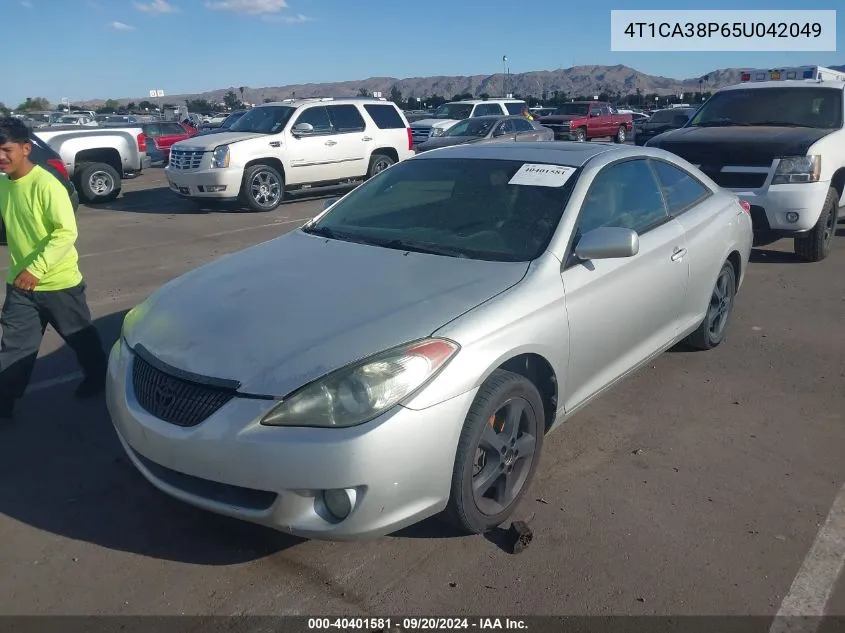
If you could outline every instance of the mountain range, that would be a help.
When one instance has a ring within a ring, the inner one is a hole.
[[[199,93],[165,95],[163,102],[182,104],[187,99],[204,99],[214,103],[221,102],[228,91],[233,91],[247,103],[261,103],[267,100],[279,100],[293,97],[354,96],[363,88],[369,93],[381,92],[386,98],[394,86],[406,97],[422,98],[436,94],[448,98],[458,94],[469,93],[477,96],[485,93],[491,96],[503,95],[503,81],[508,93],[538,97],[558,91],[573,95],[588,95],[604,93],[636,94],[639,89],[641,94],[657,94],[662,96],[698,91],[700,87],[705,91],[712,91],[721,87],[739,82],[741,68],[728,68],[715,70],[702,77],[679,79],[650,75],[624,65],[606,66],[593,65],[546,71],[533,71],[524,73],[463,76],[440,76],[405,78],[379,77],[344,82],[297,84],[258,88],[244,87],[242,95],[238,85]],[[139,102],[149,97],[117,98],[118,103]],[[845,72],[844,65],[830,67]],[[102,104],[103,100],[89,102],[89,104]]]

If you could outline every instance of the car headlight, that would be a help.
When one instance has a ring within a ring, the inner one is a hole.
[[[212,158],[212,167],[217,168],[225,168],[229,167],[230,157],[229,145],[223,145],[215,148]]]
[[[270,426],[287,426],[339,428],[356,426],[372,420],[393,407],[427,383],[460,350],[457,344],[446,339],[430,338],[386,351],[336,371],[303,387],[285,399],[262,418],[261,423]]]
[[[433,137],[437,137],[441,136],[445,133],[446,129],[447,128],[432,128],[431,135]]]
[[[772,184],[819,182],[821,164],[821,156],[817,155],[809,155],[807,156],[785,157],[780,159]]]

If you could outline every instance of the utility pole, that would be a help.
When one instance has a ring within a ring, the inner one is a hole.
[[[506,88],[507,66],[508,59],[505,54],[502,59],[503,67],[503,78],[502,80],[503,84],[502,97],[504,98],[507,93]]]

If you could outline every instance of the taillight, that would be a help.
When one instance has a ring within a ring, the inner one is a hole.
[[[69,180],[68,173],[65,166],[60,159],[48,159],[47,164],[53,168],[61,174],[65,180]]]
[[[146,137],[144,133],[137,134],[137,144],[139,152],[146,152],[147,147],[146,146]]]
[[[750,203],[744,200],[740,200],[739,203],[742,208],[746,213],[750,214],[751,212],[751,207]]]
[[[412,130],[409,126],[407,129],[408,146],[408,150],[412,150],[413,148],[413,141]]]

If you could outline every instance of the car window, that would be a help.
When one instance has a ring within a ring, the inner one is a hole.
[[[530,122],[524,119],[515,119],[511,121],[515,131],[520,132],[529,131],[533,131],[534,129]]]
[[[161,126],[157,124],[148,124],[143,126],[143,131],[146,136],[157,137],[161,135]]]
[[[400,114],[394,106],[388,105],[370,105],[368,104],[363,107],[376,124],[379,129],[405,129],[406,125]]]
[[[161,124],[161,130],[163,134],[174,135],[182,135],[187,134],[185,130],[181,125],[173,123],[166,124]]]
[[[521,103],[505,103],[505,107],[508,113],[512,115],[519,115],[525,105]]]
[[[351,132],[364,131],[366,126],[365,122],[355,105],[348,104],[342,105],[333,105],[327,107],[328,113],[336,132]]]
[[[615,227],[628,228],[640,233],[644,233],[668,217],[659,185],[646,160],[638,159],[614,164],[606,167],[596,176],[589,188],[579,219],[579,230],[582,234],[599,227]]]
[[[501,122],[498,127],[497,133],[501,135],[506,135],[515,133],[515,129],[513,125],[513,121],[509,119]]]
[[[681,213],[709,196],[712,192],[701,183],[685,171],[662,161],[653,160],[652,163],[665,196],[669,212],[673,214]]]
[[[325,106],[321,106],[308,108],[303,112],[296,121],[294,125],[302,123],[308,123],[313,126],[315,134],[323,134],[332,132],[332,126]]]

